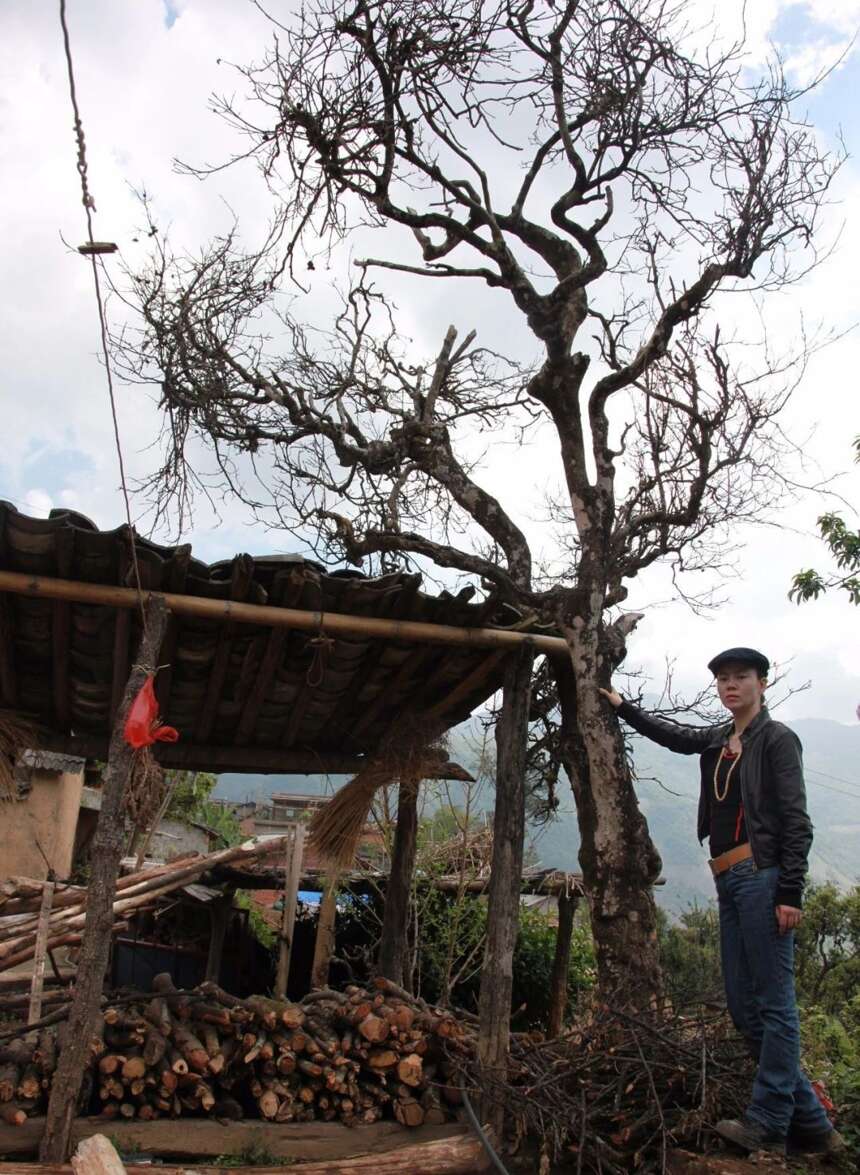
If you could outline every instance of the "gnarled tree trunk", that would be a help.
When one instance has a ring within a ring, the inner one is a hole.
[[[596,689],[587,682],[609,681],[609,667],[605,675],[583,672],[581,677],[574,668],[583,651],[572,649],[573,667],[560,664],[557,670],[562,730],[562,759],[573,788],[581,837],[580,862],[589,903],[601,996],[641,1006],[659,997],[662,987],[656,927],[656,910],[652,889],[662,865],[637,800],[618,722]]]

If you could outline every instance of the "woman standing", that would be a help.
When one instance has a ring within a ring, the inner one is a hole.
[[[729,1012],[759,1065],[744,1119],[720,1121],[715,1128],[722,1137],[746,1149],[785,1152],[787,1139],[795,1150],[818,1153],[839,1150],[843,1146],[800,1065],[799,1021],[794,988],[794,928],[799,924],[812,827],[807,811],[800,740],[788,727],[771,719],[763,701],[770,661],[756,649],[736,647],[723,652],[708,662],[721,700],[732,720],[713,727],[687,727],[642,711],[611,689],[600,691],[634,730],[674,752],[700,755],[701,777],[697,832],[701,844],[707,836],[719,904],[722,969]]]

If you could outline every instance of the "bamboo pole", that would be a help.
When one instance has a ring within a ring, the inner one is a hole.
[[[537,652],[559,657],[570,655],[564,638],[504,629],[460,627],[419,622],[251,604],[170,593],[142,592],[144,602],[159,595],[169,610],[178,615],[353,637],[357,636],[387,638],[400,641],[481,648],[516,648],[529,643]],[[0,590],[30,597],[78,602],[124,609],[139,609],[141,601],[136,589],[81,582],[9,571],[0,571]]]
[[[50,918],[54,886],[53,882],[47,881],[43,889],[35,946],[34,963],[29,1005],[28,1024],[32,1024],[39,1020],[41,1015],[45,966],[48,944]]]

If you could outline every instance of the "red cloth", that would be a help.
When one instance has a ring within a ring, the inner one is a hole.
[[[175,728],[159,724],[158,705],[154,690],[155,674],[150,674],[131,704],[124,729],[124,737],[126,742],[136,750],[153,744],[158,741],[176,742],[180,735]]]

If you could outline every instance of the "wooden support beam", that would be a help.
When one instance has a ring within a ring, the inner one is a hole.
[[[569,657],[569,648],[564,638],[507,629],[461,627],[423,622],[349,615],[339,613],[295,609],[211,599],[205,597],[143,591],[144,602],[155,597],[162,598],[168,609],[178,615],[307,631],[319,631],[331,635],[376,637],[406,642],[478,648],[513,649],[530,645],[536,653],[545,653],[551,656]],[[137,590],[116,586],[85,583],[0,570],[0,592],[10,592],[35,598],[64,599],[124,609],[133,609],[139,606]]]
[[[525,830],[525,778],[529,712],[534,651],[526,647],[511,656],[506,667],[501,711],[496,725],[497,769],[493,834],[493,856],[488,897],[487,930],[479,1000],[478,1058],[484,1068],[503,1077],[507,1069],[512,991],[513,957],[518,928]],[[500,1137],[504,1123],[504,1107],[499,1103],[482,1106],[484,1122],[488,1120]]]
[[[205,977],[207,981],[219,982],[225,937],[233,907],[233,893],[232,889],[209,905],[211,923],[210,928],[210,935]]]
[[[27,1024],[35,1024],[41,1018],[45,967],[49,935],[49,921],[53,902],[54,885],[52,881],[46,881],[43,888],[36,939]]]
[[[53,1079],[40,1158],[46,1162],[63,1162],[68,1155],[71,1127],[89,1054],[89,1044],[96,1025],[114,925],[113,906],[124,839],[123,798],[133,759],[132,748],[124,741],[123,728],[130,705],[149,673],[155,670],[167,623],[167,611],[163,601],[154,595],[146,605],[144,632],[113,727],[102,789],[102,804],[91,856],[92,866],[87,895],[86,916],[75,991],[69,1015],[65,1041]]]
[[[336,874],[326,880],[318,916],[310,985],[312,990],[328,987],[329,968],[335,945],[336,930],[337,899],[339,888],[339,879]]]
[[[550,980],[550,999],[548,1017],[548,1037],[555,1038],[561,1034],[567,1002],[567,989],[573,927],[578,899],[566,886],[558,892],[558,922],[554,958]]]
[[[288,845],[286,859],[284,897],[280,934],[279,955],[275,989],[275,996],[282,999],[286,997],[293,941],[299,885],[301,877],[304,849],[305,825],[296,823],[293,829],[292,843]]]
[[[419,780],[401,780],[398,792],[398,808],[389,878],[385,893],[383,921],[379,951],[379,974],[411,991],[411,974],[407,975],[409,911],[409,900],[414,870],[417,845],[418,818],[417,807]]]

